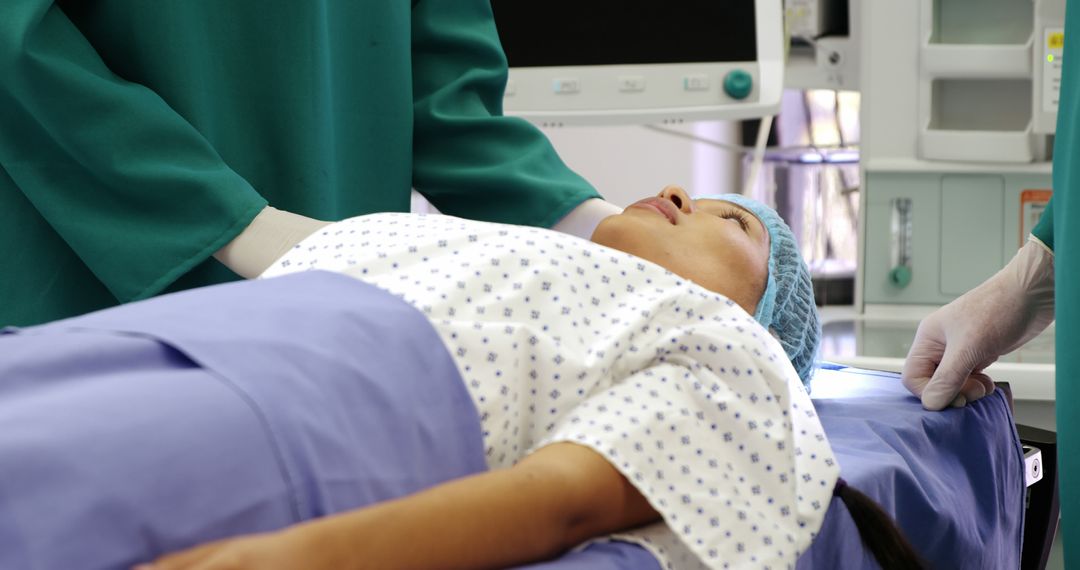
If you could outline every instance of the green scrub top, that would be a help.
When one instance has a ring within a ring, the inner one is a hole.
[[[563,164],[543,135],[525,122],[500,116],[507,69],[487,0],[73,0],[3,0],[0,13],[0,326],[34,324],[163,293],[237,278],[209,256],[236,236],[268,202],[277,208],[329,221],[376,211],[409,211],[411,188],[416,188],[444,213],[485,220],[549,227],[596,191]]]
[[[1054,151],[1053,182],[1054,195],[1048,208],[1043,214],[1033,233],[1055,251],[1056,381],[1056,413],[1060,502],[1062,516],[1060,541],[1064,546],[1065,568],[1080,568],[1080,487],[1076,484],[1080,479],[1080,351],[1076,351],[1080,342],[1080,224],[1080,205],[1080,11],[1066,9],[1066,43],[1063,56],[1064,68]]]

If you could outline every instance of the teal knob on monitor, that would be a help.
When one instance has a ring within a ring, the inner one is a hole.
[[[753,90],[753,78],[748,72],[741,70],[735,70],[730,72],[725,76],[723,85],[725,93],[733,99],[740,100],[747,98]]]
[[[893,268],[889,273],[889,281],[895,286],[899,288],[905,288],[910,284],[912,277],[912,272],[909,267],[902,265]]]

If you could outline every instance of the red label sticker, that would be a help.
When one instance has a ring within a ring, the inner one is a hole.
[[[1022,191],[1020,198],[1020,218],[1019,247],[1023,247],[1028,237],[1034,229],[1051,198],[1052,194],[1052,190],[1034,190],[1030,189]]]

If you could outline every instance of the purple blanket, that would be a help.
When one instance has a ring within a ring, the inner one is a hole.
[[[424,317],[397,298],[348,277],[310,272],[261,282],[239,283],[192,291],[0,335],[0,568],[120,569],[193,544],[237,534],[263,531],[405,494],[484,469],[479,421],[453,364]],[[1018,442],[1002,397],[996,394],[966,409],[934,415],[923,412],[894,379],[833,371],[818,378],[814,392],[846,478],[894,511],[917,544],[940,567],[1016,567],[1023,493]],[[799,563],[800,568],[854,567],[867,560],[845,510],[834,500],[821,537]],[[597,544],[552,562],[530,566],[530,570],[660,569],[645,550],[625,543]]]
[[[0,336],[0,569],[120,569],[176,549],[235,534],[267,530],[408,493],[485,468],[476,411],[442,343],[422,315],[396,297],[339,274],[315,274],[196,290]]]
[[[815,379],[813,397],[817,410],[841,467],[841,476],[881,504],[890,513],[933,568],[1019,568],[1025,494],[1021,446],[1005,396],[999,391],[962,409],[928,412],[903,388],[896,374],[826,366]],[[862,547],[855,526],[841,501],[834,498],[818,538],[799,561],[798,569],[877,568],[875,561]]]

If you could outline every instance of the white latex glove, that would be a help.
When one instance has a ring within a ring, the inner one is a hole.
[[[255,278],[262,273],[290,249],[307,237],[330,223],[283,211],[267,206],[257,215],[243,232],[215,253],[214,257],[234,272],[247,279]]]
[[[929,410],[940,410],[949,405],[960,407],[994,391],[993,381],[983,371],[1002,355],[1011,352],[1039,334],[1054,320],[1054,278],[1053,253],[1041,242],[1032,236],[1004,268],[986,281],[949,304],[937,310],[921,322],[903,368],[903,384],[914,394],[921,397],[924,407]]]

